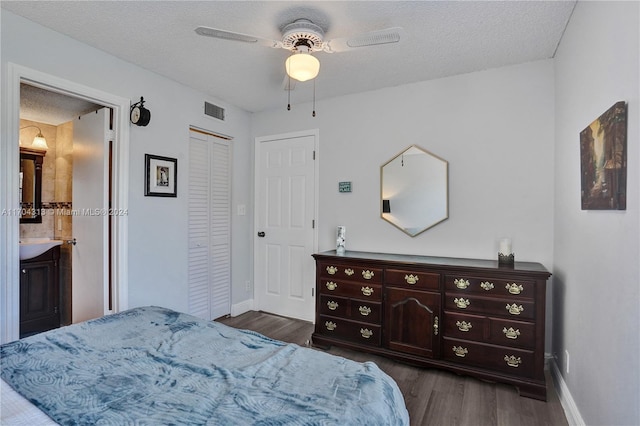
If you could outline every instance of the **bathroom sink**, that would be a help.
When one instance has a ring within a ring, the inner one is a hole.
[[[38,256],[44,253],[48,250],[63,243],[63,240],[56,240],[48,238],[25,238],[20,240],[20,260],[25,260],[33,258]]]

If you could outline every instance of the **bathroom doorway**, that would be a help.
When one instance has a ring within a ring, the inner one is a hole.
[[[59,258],[55,266],[56,280],[47,284],[51,286],[56,283],[58,297],[53,308],[55,312],[48,312],[49,316],[58,314],[57,322],[62,326],[103,315],[111,310],[108,302],[111,286],[107,276],[103,279],[103,263],[109,263],[109,251],[104,249],[108,242],[108,227],[100,225],[106,218],[91,214],[101,212],[100,207],[108,206],[108,190],[98,190],[111,174],[101,165],[108,164],[110,142],[103,143],[102,138],[112,126],[112,110],[95,103],[62,93],[54,92],[22,82],[20,86],[20,129],[36,128],[45,138],[44,163],[42,168],[41,223],[20,223],[20,240],[42,238],[62,241]],[[25,132],[20,132],[20,150],[30,149],[31,139],[25,137]],[[31,304],[24,300],[26,288],[21,288],[21,310],[26,309]],[[24,335],[22,320],[20,334]],[[21,311],[21,318],[28,314]],[[52,325],[42,324],[45,329]]]
[[[112,175],[108,182],[112,182],[111,195],[112,204],[109,208],[127,212],[128,203],[129,171],[129,119],[130,99],[118,96],[16,64],[10,63],[7,67],[6,106],[6,133],[16,142],[4,144],[5,155],[0,162],[10,178],[6,183],[7,192],[10,196],[6,207],[13,209],[19,206],[19,191],[18,178],[20,166],[18,141],[20,130],[20,87],[22,83],[56,93],[85,100],[112,109],[113,134],[112,155],[109,159],[111,165]],[[14,225],[7,228],[6,237],[3,243],[6,256],[0,257],[0,274],[4,277],[0,285],[2,289],[0,316],[0,343],[19,339],[20,288],[19,237],[19,219],[15,217],[11,221]],[[105,261],[106,266],[105,271],[112,285],[110,292],[111,309],[103,313],[118,312],[128,308],[128,252],[126,243],[128,238],[128,219],[126,214],[110,218],[107,250],[110,255]]]

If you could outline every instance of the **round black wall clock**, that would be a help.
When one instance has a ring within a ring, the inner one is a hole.
[[[146,126],[150,121],[150,111],[144,107],[144,101],[142,96],[141,100],[131,106],[130,115],[130,121],[134,124],[140,126]]]

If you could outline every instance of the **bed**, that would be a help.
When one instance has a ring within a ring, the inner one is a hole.
[[[402,395],[396,383],[372,362],[358,363],[317,350],[277,341],[251,331],[237,329],[160,307],[141,307],[32,336],[0,346],[2,388],[2,424],[40,424],[45,420],[67,425],[86,424],[119,424],[302,425],[409,425],[409,419]]]

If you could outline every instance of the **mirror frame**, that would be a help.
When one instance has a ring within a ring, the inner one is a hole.
[[[448,162],[442,158],[421,147],[414,144],[407,147],[394,156],[380,167],[380,217],[384,220],[402,231],[409,236],[414,237],[442,222],[449,218],[449,192],[448,169]],[[411,149],[416,149],[433,158],[444,163],[445,182],[444,180],[445,190],[445,210],[444,217],[441,219],[427,224],[417,232],[413,233],[410,232],[399,224],[385,217],[384,188],[384,167],[388,165]]]
[[[41,199],[42,193],[42,174],[43,162],[46,151],[41,151],[28,148],[20,147],[20,160],[33,160],[35,165],[34,172],[35,176],[34,177],[35,181],[34,190],[34,199],[33,208],[36,214],[32,217],[22,217],[22,205],[21,209],[20,223],[42,223],[42,203]]]

